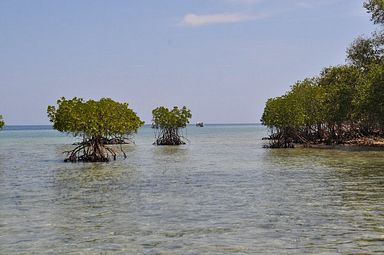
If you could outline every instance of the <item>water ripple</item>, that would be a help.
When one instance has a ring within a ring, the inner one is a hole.
[[[306,149],[284,150],[264,150],[260,138],[265,135],[265,130],[258,126],[210,126],[202,129],[193,128],[187,132],[192,144],[180,147],[156,147],[151,145],[153,138],[149,129],[141,131],[134,145],[125,146],[129,158],[105,164],[66,164],[62,162],[62,150],[69,147],[72,141],[70,137],[56,135],[50,130],[30,133],[3,131],[0,138],[0,254],[22,254],[26,253],[51,254],[384,254],[384,151],[351,151]]]

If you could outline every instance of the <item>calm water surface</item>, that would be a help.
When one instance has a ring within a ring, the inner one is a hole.
[[[142,128],[135,139],[136,144],[124,146],[129,158],[105,164],[64,163],[62,151],[70,148],[75,139],[49,129],[7,130],[0,132],[0,254],[224,254],[384,254],[384,151],[354,151],[309,149],[275,150],[263,149],[261,138],[268,133],[263,127],[256,125],[220,125],[201,128],[192,127],[188,128],[189,145],[177,147],[152,147],[153,135],[149,127]]]

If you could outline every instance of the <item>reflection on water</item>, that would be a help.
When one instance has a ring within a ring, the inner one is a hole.
[[[257,126],[209,126],[202,129],[192,128],[187,132],[192,144],[178,147],[158,147],[151,145],[153,138],[150,130],[141,131],[136,139],[136,146],[126,146],[128,158],[105,164],[79,164],[63,163],[61,151],[72,141],[67,137],[49,135],[44,137],[44,131],[32,136],[29,131],[24,144],[22,133],[18,133],[19,142],[13,143],[6,131],[2,132],[0,139],[0,254],[36,253],[41,254],[101,254],[297,254],[384,254],[384,151],[352,151],[305,149],[283,150],[262,150],[261,136],[265,136],[265,130]]]

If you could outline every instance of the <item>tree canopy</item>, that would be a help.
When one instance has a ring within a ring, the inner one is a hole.
[[[67,99],[63,97],[57,101],[57,106],[48,106],[47,112],[50,120],[53,124],[53,128],[61,132],[65,132],[77,136],[81,136],[83,140],[82,144],[72,151],[70,151],[68,161],[75,161],[79,160],[86,161],[109,161],[109,154],[116,158],[116,153],[110,148],[103,145],[112,140],[122,142],[130,138],[130,135],[136,132],[138,128],[144,124],[132,109],[128,108],[128,103],[122,103],[116,102],[109,98],[103,98],[98,101],[92,100],[85,101],[81,98]]]
[[[189,120],[192,116],[191,111],[184,106],[180,108],[176,106],[171,110],[162,106],[157,108],[152,111],[152,128],[160,131],[156,133],[156,140],[155,144],[160,145],[177,145],[184,144],[182,134],[180,133],[180,129],[185,128],[189,122]]]
[[[3,117],[4,116],[0,115],[0,130],[4,127],[5,123],[3,119]]]
[[[384,24],[384,1],[382,0],[369,0],[364,3],[364,6],[371,15],[371,20],[376,24]]]
[[[364,6],[371,15],[371,19],[375,24],[379,24],[379,30],[375,31],[370,37],[364,36],[360,36],[354,40],[347,50],[347,59],[349,63],[363,70],[367,71],[370,65],[379,64],[384,64],[384,33],[383,29],[384,21],[384,0],[369,0],[364,2]]]

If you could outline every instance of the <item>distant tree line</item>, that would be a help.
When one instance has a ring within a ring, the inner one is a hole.
[[[383,30],[384,24],[384,0],[371,0],[364,3],[364,6],[371,15],[371,19],[374,23],[379,25],[379,29],[370,36],[357,38],[347,49],[347,63],[343,65],[324,68],[319,76],[296,82],[287,93],[281,96],[268,99],[261,119],[262,123],[271,129],[271,147],[292,147],[294,143],[324,143],[328,144],[341,143],[361,137],[376,136],[384,136],[384,34]]]

